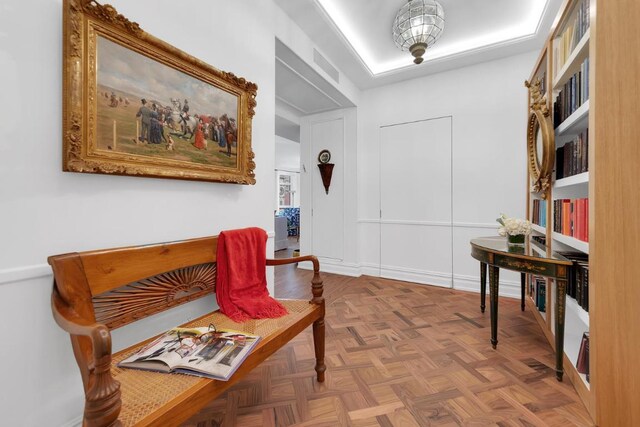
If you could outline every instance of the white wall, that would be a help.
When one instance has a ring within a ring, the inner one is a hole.
[[[300,172],[300,143],[275,135],[275,168],[278,170],[294,172]]]
[[[20,348],[25,352],[3,351],[0,357],[0,411],[3,426],[58,426],[74,420],[81,414],[83,403],[82,386],[68,337],[54,322],[49,303],[52,282],[46,256],[67,252],[165,241],[216,234],[221,230],[255,225],[273,232],[274,188],[274,138],[275,92],[274,25],[276,9],[272,2],[205,0],[171,1],[165,0],[109,1],[122,13],[152,34],[219,68],[246,78],[258,84],[257,108],[253,123],[253,149],[255,153],[257,185],[251,186],[159,179],[68,173],[61,172],[62,28],[62,0],[33,0],[26,2],[3,2],[0,6],[0,59],[2,98],[1,109],[3,136],[0,142],[0,322],[4,325],[3,334],[13,349]],[[161,316],[143,328],[120,330],[114,337],[116,350],[141,336],[148,336],[212,308],[215,301],[210,299],[179,309],[174,316]]]
[[[536,53],[532,52],[365,91],[362,95],[358,113],[358,215],[359,226],[358,243],[360,263],[365,274],[379,275],[380,234],[378,217],[380,208],[379,169],[379,126],[449,116],[453,118],[453,261],[454,287],[458,289],[479,290],[479,264],[470,257],[469,238],[496,234],[495,218],[502,212],[512,216],[525,217],[526,163],[525,138],[527,113],[526,106],[526,90],[523,83],[535,61]],[[501,271],[502,294],[519,296],[519,279],[516,274]],[[402,248],[411,251],[417,248]]]

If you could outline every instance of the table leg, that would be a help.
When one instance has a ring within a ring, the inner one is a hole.
[[[525,273],[521,273],[521,311],[524,311],[525,309],[525,291],[526,279],[526,275]]]
[[[558,381],[562,381],[563,373],[563,356],[565,320],[566,288],[567,283],[566,280],[557,279],[555,313],[555,327],[556,349],[556,376]]]
[[[486,289],[487,264],[482,262],[480,264],[480,279],[481,277],[480,284],[480,293],[481,299],[480,303],[481,312],[484,313],[485,311]]]
[[[496,349],[498,343],[497,336],[498,303],[499,281],[499,268],[495,266],[489,266],[490,304],[491,330],[491,343],[493,348]]]

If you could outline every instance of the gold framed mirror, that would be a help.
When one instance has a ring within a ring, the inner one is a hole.
[[[532,84],[526,81],[525,85],[530,89],[531,98],[530,111],[527,129],[527,147],[529,172],[532,186],[531,192],[541,193],[541,198],[546,199],[547,191],[550,187],[555,158],[554,134],[549,112],[545,99],[541,95],[540,86],[541,82],[537,80]]]

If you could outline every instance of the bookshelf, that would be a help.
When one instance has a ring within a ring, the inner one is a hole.
[[[589,49],[590,29],[588,28],[583,36],[570,55],[567,59],[564,65],[555,75],[553,82],[554,89],[558,89],[574,74],[579,70],[576,65],[581,63],[589,56]]]
[[[587,100],[574,112],[557,127],[555,131],[556,137],[564,137],[568,135],[572,136],[578,131],[584,130],[588,126],[589,108],[589,101]]]
[[[553,120],[555,153],[554,168],[550,187],[537,192],[532,192],[532,171],[527,176],[527,207],[528,219],[532,221],[535,236],[545,235],[545,251],[575,252],[588,257],[589,249],[588,205],[593,204],[593,196],[590,192],[589,154],[593,150],[589,143],[589,122],[593,109],[589,100],[591,82],[589,76],[592,66],[589,53],[593,48],[592,33],[589,23],[590,19],[595,13],[595,0],[566,0],[556,20],[546,43],[530,75],[530,82],[540,79],[543,86],[544,100]],[[595,404],[591,383],[587,381],[586,375],[577,371],[576,364],[584,332],[589,332],[591,328],[591,319],[583,299],[579,302],[568,294],[566,299],[564,353],[565,371],[591,414],[595,419]],[[554,314],[555,310],[555,287],[552,279],[546,279],[546,306],[544,312],[539,311],[535,291],[540,282],[535,276],[529,275],[527,285],[527,303],[550,343],[555,348]],[[528,99],[530,103],[532,93],[530,89]],[[581,269],[587,268],[583,260]]]
[[[555,182],[554,189],[570,189],[574,187],[578,188],[580,186],[587,189],[589,181],[589,171],[585,172],[564,178],[558,179]]]
[[[588,242],[584,242],[575,238],[561,234],[556,232],[552,232],[552,236],[555,241],[561,245],[557,245],[554,249],[566,251],[566,249],[561,246],[562,245],[566,246],[571,250],[575,250],[589,254],[589,246]]]
[[[546,230],[545,228],[541,226],[536,224],[532,224],[532,226],[533,230],[539,233],[544,235],[546,234]]]

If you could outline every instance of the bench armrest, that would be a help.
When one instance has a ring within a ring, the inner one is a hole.
[[[290,264],[305,261],[311,261],[313,264],[313,269],[312,290],[313,297],[311,302],[315,304],[324,304],[323,291],[323,282],[320,276],[320,265],[316,256],[312,255],[307,255],[292,258],[272,259],[266,259],[266,266],[274,266]]]
[[[64,302],[59,294],[58,290],[54,287],[51,304],[54,318],[57,324],[64,330],[73,335],[85,336],[91,339],[94,353],[94,361],[100,358],[111,354],[111,335],[108,328],[104,324],[94,323],[88,321],[80,316],[70,307]]]
[[[312,261],[314,268],[314,272],[319,272],[319,262],[316,256],[312,255],[304,255],[306,256],[301,256],[289,258],[271,259],[266,259],[266,266],[273,266],[282,265],[301,262],[304,261]]]
[[[53,315],[57,324],[71,335],[75,354],[82,377],[85,389],[85,404],[83,425],[94,427],[122,426],[118,419],[121,407],[121,398],[120,383],[111,376],[111,356],[112,344],[110,330],[103,324],[92,322],[81,316],[63,300],[54,282],[51,302]],[[91,348],[82,344],[79,340],[89,340]]]

